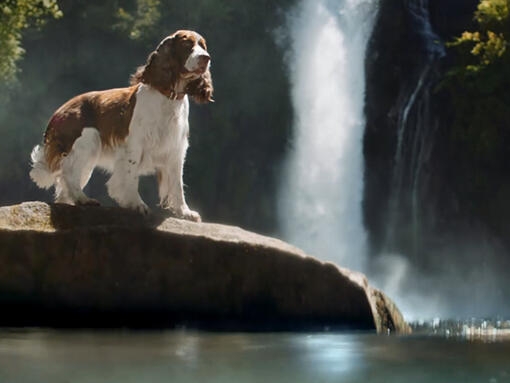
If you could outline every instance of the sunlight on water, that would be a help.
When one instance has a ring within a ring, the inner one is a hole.
[[[0,383],[86,383],[235,382],[245,383],[256,382],[285,382],[294,383],[324,382],[328,383],[451,382],[467,383],[474,382],[501,383],[510,382],[510,341],[455,340],[437,336],[401,337],[366,334],[299,334],[281,333],[269,334],[188,332],[184,331],[141,332],[117,331],[98,331],[0,330]]]
[[[412,323],[413,331],[418,334],[433,335],[448,338],[453,337],[468,340],[477,340],[490,342],[503,341],[510,341],[510,320],[500,319],[478,319],[474,318],[467,320],[444,320],[437,318],[428,321],[419,321]]]
[[[302,349],[304,354],[301,357],[309,366],[312,371],[316,370],[317,375],[331,376],[332,377],[340,375],[347,375],[361,368],[363,364],[361,350],[358,349],[360,345],[350,336],[317,336],[298,337],[295,341],[297,348]]]

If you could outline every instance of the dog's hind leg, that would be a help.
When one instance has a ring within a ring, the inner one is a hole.
[[[88,182],[100,156],[101,148],[101,142],[99,133],[97,129],[88,127],[83,129],[81,136],[76,139],[71,150],[68,155],[63,158],[61,164],[61,174],[57,177],[56,184],[56,202],[68,203],[77,205],[82,204],[100,204],[95,200],[90,198],[85,195],[82,190]]]

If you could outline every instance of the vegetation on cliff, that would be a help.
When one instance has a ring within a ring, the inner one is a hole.
[[[481,0],[474,15],[476,29],[469,31],[465,31],[448,45],[455,55],[456,65],[448,74],[446,82],[451,98],[453,109],[452,139],[460,145],[457,151],[460,164],[470,176],[470,186],[463,190],[473,191],[471,197],[473,201],[487,201],[486,205],[475,203],[477,214],[501,235],[505,236],[506,226],[504,216],[510,215],[510,206],[507,195],[510,190],[510,185],[507,179],[510,169],[507,158],[510,141],[510,39],[510,0]]]
[[[471,143],[472,153],[481,159],[489,159],[502,143],[501,137],[508,137],[510,122],[510,113],[507,108],[510,103],[510,29],[510,0],[481,0],[474,17],[479,29],[473,31],[466,31],[448,45],[456,51],[458,63],[449,73],[450,88],[455,108],[455,133]]]
[[[59,18],[63,15],[55,0],[7,0],[0,5],[0,51],[2,56],[0,60],[0,81],[14,81],[17,70],[17,65],[24,53],[21,43],[22,31],[32,25],[39,27],[43,25],[48,17]]]
[[[479,26],[479,30],[472,32],[466,31],[452,43],[449,46],[458,47],[463,54],[462,58],[463,62],[460,67],[452,72],[455,74],[473,75],[487,69],[508,57],[508,49],[510,34],[510,1],[506,0],[482,0],[479,4],[474,17]]]

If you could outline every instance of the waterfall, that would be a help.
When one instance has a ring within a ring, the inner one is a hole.
[[[400,230],[401,225],[408,227],[410,222],[410,232],[406,241],[412,243],[411,254],[415,259],[419,251],[420,239],[420,215],[419,196],[421,176],[423,166],[428,159],[432,148],[434,133],[438,125],[437,121],[432,121],[430,112],[431,90],[437,79],[434,70],[434,66],[440,58],[444,57],[446,53],[440,38],[434,31],[430,23],[429,6],[428,0],[407,0],[406,5],[413,28],[423,48],[423,56],[421,67],[417,67],[414,77],[400,95],[398,103],[397,139],[388,212],[388,223],[387,227],[385,252],[393,252],[398,242],[397,234]],[[410,192],[405,196],[404,187]]]
[[[289,31],[292,49],[288,62],[291,75],[292,99],[294,110],[294,134],[279,194],[279,213],[280,225],[284,239],[320,258],[357,270],[365,269],[366,253],[366,235],[362,220],[363,172],[363,161],[362,146],[364,129],[365,51],[375,18],[377,5],[377,0],[302,0],[289,20]]]

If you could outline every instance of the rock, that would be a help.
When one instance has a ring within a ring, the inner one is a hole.
[[[152,327],[185,326],[231,330],[373,329],[382,332],[406,333],[410,329],[392,302],[382,293],[369,286],[365,276],[310,257],[298,249],[282,241],[248,232],[236,227],[206,223],[195,223],[168,217],[161,212],[145,216],[124,209],[103,207],[78,207],[38,202],[28,202],[0,208],[0,289],[1,325],[32,325],[101,327],[118,326]]]

